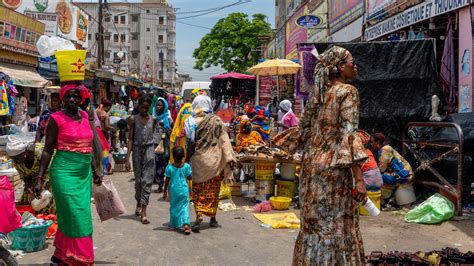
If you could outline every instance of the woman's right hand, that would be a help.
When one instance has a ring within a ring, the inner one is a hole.
[[[37,181],[35,186],[34,189],[35,196],[36,198],[40,198],[41,196],[41,194],[44,188],[43,187],[44,184],[43,179],[42,177],[37,177]]]
[[[125,164],[126,171],[130,172],[131,171],[131,167],[130,160],[128,157]]]

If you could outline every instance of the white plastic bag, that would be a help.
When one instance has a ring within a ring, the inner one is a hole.
[[[41,194],[41,198],[32,200],[31,204],[32,208],[36,211],[39,211],[46,207],[47,207],[51,200],[52,196],[51,192],[47,191],[49,190],[44,190]]]
[[[92,191],[97,211],[101,221],[105,221],[118,216],[125,213],[126,210],[119,196],[117,191],[114,186],[110,177],[104,177],[102,185],[98,186],[94,184],[92,188]]]
[[[55,51],[66,50],[76,50],[74,44],[70,41],[56,36],[50,37],[46,35],[42,35],[38,40],[36,44],[37,49],[41,56],[42,57],[46,57],[53,56]]]

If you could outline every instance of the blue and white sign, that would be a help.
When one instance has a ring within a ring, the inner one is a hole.
[[[315,28],[319,26],[323,23],[323,19],[321,17],[314,15],[303,15],[296,19],[296,21],[295,21],[298,26],[305,28]]]

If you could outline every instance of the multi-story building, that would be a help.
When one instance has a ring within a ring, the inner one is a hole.
[[[113,2],[103,6],[104,48],[105,65],[123,73],[129,73],[138,74],[144,81],[171,86],[175,84],[175,77],[176,65],[175,61],[176,45],[176,18],[175,9],[163,0],[145,0],[141,3]],[[89,45],[89,56],[92,63],[96,60],[98,53],[98,18],[99,7],[98,3],[79,3],[77,4],[91,16],[88,35]]]

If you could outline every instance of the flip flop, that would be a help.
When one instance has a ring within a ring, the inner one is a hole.
[[[184,231],[183,229],[185,235],[190,235],[192,230],[191,229],[189,226],[184,227]]]
[[[146,217],[142,217],[144,218],[141,218],[141,223],[144,224],[150,224],[150,222]]]
[[[210,222],[210,226],[211,228],[215,228],[219,227],[219,224],[217,220],[212,221]]]
[[[192,227],[192,231],[195,232],[199,232],[200,230],[200,224],[202,223],[203,219],[201,218],[202,219],[197,219],[193,225]]]
[[[135,215],[139,217],[140,215],[141,217],[141,209],[136,209],[135,214]]]

